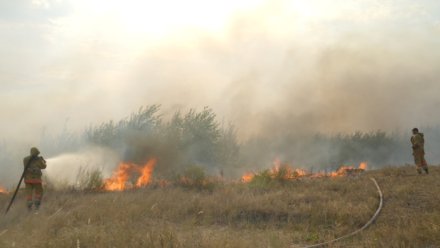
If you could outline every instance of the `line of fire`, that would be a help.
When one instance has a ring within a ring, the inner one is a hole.
[[[172,182],[162,179],[154,180],[153,176],[154,170],[159,161],[155,158],[152,158],[142,165],[140,165],[130,162],[121,162],[112,173],[111,177],[104,179],[103,182],[102,191],[122,191],[142,188],[153,184],[162,187],[166,187],[172,185]],[[360,163],[358,167],[352,166],[340,166],[337,170],[328,172],[324,171],[312,172],[300,168],[296,168],[286,163],[282,163],[280,160],[276,159],[270,169],[264,170],[264,172],[272,178],[279,177],[284,180],[295,180],[308,178],[312,179],[325,178],[331,178],[349,176],[357,176],[364,172],[367,168],[367,162]],[[263,172],[247,172],[243,174],[238,182],[246,184],[251,183],[254,178]],[[7,194],[10,192],[4,187],[0,186],[0,194]],[[177,180],[184,183],[192,180],[183,176]],[[222,177],[214,179],[225,182]],[[237,183],[237,181],[231,181],[231,183]]]

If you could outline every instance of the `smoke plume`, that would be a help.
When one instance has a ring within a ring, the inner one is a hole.
[[[0,29],[3,37],[0,42],[0,83],[0,111],[3,117],[0,126],[3,143],[2,168],[11,163],[15,163],[29,147],[40,144],[47,133],[54,135],[69,130],[79,137],[86,127],[110,120],[120,120],[142,106],[161,104],[161,115],[168,121],[177,110],[201,109],[205,106],[212,107],[222,125],[235,124],[239,141],[243,143],[264,139],[273,146],[267,158],[294,151],[291,139],[305,139],[318,133],[329,135],[380,130],[391,132],[398,130],[406,132],[413,127],[438,126],[440,121],[435,114],[440,101],[437,95],[440,90],[440,35],[439,4],[429,0],[414,2],[408,0],[379,2],[371,1],[285,1],[260,1],[251,7],[230,11],[218,26],[210,29],[194,24],[158,34],[139,17],[131,20],[129,28],[124,28],[122,14],[110,4],[89,10],[86,1],[18,1],[0,3]],[[173,25],[173,16],[163,13],[156,25]],[[334,148],[323,144],[318,150],[322,152],[335,153]],[[194,23],[209,23],[208,14]],[[260,152],[263,148],[247,147],[248,151]],[[125,3],[135,9],[136,0]],[[55,156],[66,151],[47,151]]]

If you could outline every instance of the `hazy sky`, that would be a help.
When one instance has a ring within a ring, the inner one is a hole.
[[[1,139],[18,141],[36,139],[44,127],[59,131],[66,122],[71,129],[78,130],[92,123],[124,117],[144,105],[162,104],[164,112],[195,107],[211,106],[225,120],[234,123],[243,137],[267,131],[303,130],[307,131],[326,132],[404,128],[440,124],[438,109],[440,102],[440,2],[433,0],[291,0],[229,0],[225,1],[183,0],[0,0],[0,87]]]

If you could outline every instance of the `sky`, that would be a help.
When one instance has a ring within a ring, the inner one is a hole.
[[[5,142],[35,142],[44,130],[57,131],[66,127],[78,131],[106,120],[119,120],[142,106],[160,104],[165,115],[174,111],[209,106],[217,113],[220,119],[235,125],[241,138],[245,139],[257,135],[269,135],[274,132],[321,132],[325,133],[382,130],[408,129],[417,126],[440,125],[440,119],[436,111],[440,103],[440,2],[432,0],[411,1],[407,0],[239,0],[208,1],[196,0],[165,0],[161,1],[133,0],[0,0],[0,87],[1,139]]]

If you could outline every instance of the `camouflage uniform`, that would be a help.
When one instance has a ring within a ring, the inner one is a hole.
[[[414,160],[416,165],[417,170],[419,174],[422,172],[422,168],[427,174],[428,172],[428,166],[424,156],[425,156],[424,145],[424,137],[423,133],[418,133],[417,131],[411,138],[411,140],[413,151]]]
[[[40,206],[43,193],[42,180],[42,174],[41,170],[46,168],[46,161],[40,156],[38,156],[40,152],[34,146],[31,150],[31,155],[24,158],[23,163],[25,168],[31,158],[33,158],[29,166],[24,175],[24,179],[26,191],[27,207],[32,210],[32,205],[34,204],[37,210]],[[33,194],[35,190],[35,195]]]

